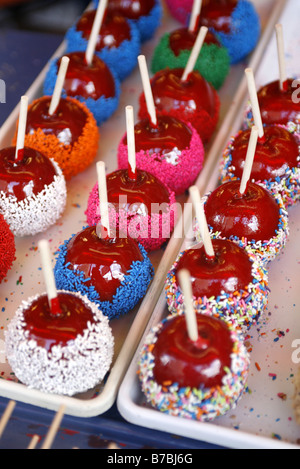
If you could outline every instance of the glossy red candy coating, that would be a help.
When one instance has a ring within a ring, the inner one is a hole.
[[[184,116],[186,120],[189,115],[193,115],[199,111],[204,109],[211,117],[214,117],[216,106],[214,90],[204,78],[196,71],[191,72],[186,82],[181,80],[184,71],[182,68],[170,69],[167,68],[156,73],[151,81],[151,86],[156,107],[158,111],[163,110],[167,112],[182,108],[184,109]]]
[[[179,55],[181,51],[186,50],[192,50],[196,40],[198,32],[196,31],[191,31],[187,28],[180,28],[171,33],[169,37],[169,47],[173,52],[175,56]],[[205,44],[215,44],[221,46],[215,35],[208,31],[205,40]]]
[[[90,309],[81,299],[70,293],[64,292],[58,292],[58,299],[61,311],[61,315],[53,315],[50,309],[47,295],[45,294],[38,297],[24,312],[25,330],[29,330],[29,338],[35,340],[38,345],[50,351],[52,346],[58,345],[65,346],[83,332],[86,328],[88,322],[94,323],[93,314]]]
[[[220,232],[222,236],[226,237],[235,236],[239,238],[245,237],[249,241],[267,241],[277,235],[275,232],[278,228],[279,220],[280,216],[279,211],[279,207],[273,195],[268,191],[256,183],[249,182],[245,192],[242,196],[239,191],[240,185],[240,181],[230,181],[221,185],[210,194],[205,205],[205,211],[208,225],[211,226],[214,232]]]
[[[130,212],[133,213],[137,211],[141,205],[145,205],[150,216],[152,212],[150,204],[168,204],[170,200],[169,192],[165,186],[154,176],[148,172],[138,169],[136,170],[136,180],[131,179],[127,170],[118,170],[113,172],[107,176],[107,193],[109,202],[116,205],[116,207],[127,210],[130,208]],[[126,205],[120,207],[120,196],[126,196]]]
[[[12,195],[16,197],[18,201],[22,201],[27,197],[38,194],[44,189],[45,185],[50,185],[54,180],[56,172],[51,160],[36,150],[26,147],[24,148],[23,159],[17,162],[15,160],[15,147],[8,147],[0,150],[0,191],[4,192],[6,196]]]
[[[231,17],[233,12],[237,5],[238,0],[209,0],[204,3],[201,9],[200,24],[209,28],[213,28],[217,32],[229,33],[231,29]]]
[[[51,101],[51,97],[42,97],[33,104],[28,111],[27,117],[26,134],[29,134],[39,129],[41,129],[45,135],[55,135],[62,144],[71,145],[75,143],[82,134],[85,125],[87,120],[87,114],[72,100],[61,98],[58,107],[52,115],[49,115],[49,109]]]
[[[135,146],[137,152],[144,151],[149,151],[150,156],[154,153],[161,154],[169,153],[176,148],[181,151],[189,148],[192,135],[191,129],[183,122],[174,117],[173,116],[157,116],[157,127],[154,127],[149,119],[141,119],[135,126]],[[126,135],[124,139],[124,144],[128,144]]]
[[[190,272],[191,278],[192,292],[195,297],[217,297],[223,292],[231,294],[237,291],[245,290],[248,285],[252,282],[252,264],[244,249],[239,247],[238,245],[230,241],[213,239],[212,241],[215,255],[214,259],[207,257],[203,245],[199,245],[186,251],[179,260],[176,269],[176,279],[179,284],[177,274],[181,269],[186,269]]]
[[[155,4],[155,0],[110,0],[108,3],[108,10],[111,12],[116,12],[130,19],[137,20],[142,16],[147,16],[153,8]]]
[[[154,356],[155,364],[153,371],[155,381],[162,385],[169,385],[174,383],[178,383],[179,387],[191,387],[205,389],[222,385],[222,377],[226,374],[224,367],[230,368],[231,364],[231,356],[233,345],[229,330],[225,322],[202,314],[197,314],[198,335],[199,335],[198,341],[193,342],[189,339],[184,315],[178,316],[166,322],[159,334],[152,352]]]
[[[282,127],[272,125],[264,127],[264,139],[258,141],[255,155],[251,172],[251,177],[256,181],[270,180],[275,180],[275,178],[284,176],[287,170],[298,166],[298,162],[299,150],[297,141],[292,134]],[[251,131],[250,129],[238,134],[234,141],[233,148],[231,152],[232,160],[231,164],[235,167],[234,174],[237,178],[242,178],[244,164],[246,157]]]
[[[84,283],[87,286],[94,286],[96,291],[99,293],[101,301],[110,301],[127,273],[131,265],[135,261],[142,261],[143,257],[137,243],[130,238],[100,239],[97,234],[97,227],[88,227],[83,230],[73,237],[68,244],[65,262],[70,270],[79,270],[83,272],[86,278],[91,279]]]
[[[297,117],[299,120],[300,110],[299,94],[296,88],[292,86],[294,79],[288,79],[286,85],[286,90],[281,92],[279,81],[272,82],[262,87],[258,92],[258,97],[263,124],[280,124],[284,125],[291,121],[296,121]]]
[[[79,51],[81,52],[73,52],[65,55],[70,59],[64,83],[64,89],[67,95],[72,97],[81,96],[86,99],[91,98],[97,101],[102,96],[107,99],[115,96],[115,83],[111,72],[105,63],[94,53],[92,64],[88,65],[85,58],[85,52]],[[61,59],[59,59],[57,64],[58,70],[59,68]]]
[[[96,46],[96,51],[99,51],[105,47],[110,49],[119,47],[124,40],[130,40],[130,27],[125,17],[118,14],[106,14],[99,33]],[[77,31],[81,32],[83,36],[87,41],[90,37],[96,13],[96,10],[89,10],[82,15],[76,26]]]

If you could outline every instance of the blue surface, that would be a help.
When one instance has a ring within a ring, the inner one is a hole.
[[[3,102],[3,92],[0,91],[0,125],[2,125],[14,108],[19,102],[22,95],[26,92],[62,41],[62,36],[54,34],[43,34],[34,32],[14,30],[5,30],[0,32],[0,79],[4,81],[5,85],[5,102]],[[3,89],[3,81],[0,89]]]
[[[216,446],[158,431],[152,430],[129,424],[123,420],[114,406],[106,413],[99,417],[87,418],[80,418],[69,416],[64,416],[59,429],[50,449],[107,449],[110,443],[114,443],[121,449],[150,449],[181,450],[190,449],[221,449]],[[40,449],[55,415],[54,412],[39,408],[34,406],[17,403],[0,441],[0,449],[26,449],[34,435],[38,434],[40,438],[36,449]],[[9,401],[0,397],[0,414],[2,415]]]

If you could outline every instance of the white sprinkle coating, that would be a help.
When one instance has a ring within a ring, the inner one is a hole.
[[[78,334],[75,340],[69,341],[67,345],[54,345],[48,353],[44,347],[38,346],[36,341],[29,338],[29,331],[25,330],[24,313],[29,307],[40,295],[36,295],[21,303],[5,332],[5,346],[7,359],[17,378],[31,389],[36,389],[43,392],[67,395],[71,396],[91,389],[103,380],[111,365],[114,351],[114,338],[109,323],[108,318],[104,316],[97,306],[79,293],[71,294],[79,298],[90,308],[94,318],[94,323],[88,323],[82,334]],[[58,293],[71,293],[60,290]]]
[[[46,230],[58,220],[62,214],[66,206],[67,192],[65,179],[61,170],[57,163],[52,158],[51,161],[56,169],[56,174],[52,183],[44,187],[44,189],[36,195],[30,196],[19,202],[13,195],[7,196],[4,192],[0,191],[0,211],[9,225],[11,230],[15,236],[20,237],[37,234]]]

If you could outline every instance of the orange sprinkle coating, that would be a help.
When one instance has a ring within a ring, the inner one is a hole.
[[[38,129],[31,134],[27,134],[25,137],[24,145],[33,148],[56,161],[60,167],[67,181],[87,168],[94,160],[97,154],[99,146],[100,133],[95,119],[93,115],[84,104],[72,98],[68,97],[67,99],[74,101],[87,115],[87,120],[83,130],[82,134],[73,145],[65,145],[61,143],[55,135],[45,135],[41,129]],[[17,137],[17,129],[12,144],[15,145]],[[28,110],[34,105],[37,100],[33,101]]]

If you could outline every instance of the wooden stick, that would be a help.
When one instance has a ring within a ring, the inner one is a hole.
[[[95,17],[90,37],[88,43],[85,56],[88,65],[91,65],[95,51],[97,42],[98,36],[100,32],[105,12],[107,5],[108,0],[100,0],[98,6]]]
[[[105,163],[102,161],[98,161],[96,167],[97,167],[98,181],[99,201],[100,213],[101,217],[102,237],[106,238],[110,238],[110,232],[109,213],[108,206],[107,185],[105,167]]]
[[[128,159],[128,170],[130,179],[136,180],[136,154],[135,143],[134,120],[134,114],[132,106],[126,106],[126,117],[127,137]]]
[[[53,420],[45,439],[41,449],[50,449],[58,430],[60,424],[63,418],[65,410],[65,406],[61,405]]]
[[[194,0],[193,6],[189,23],[189,31],[193,32],[195,30],[197,23],[198,18],[200,14],[202,6],[202,0]]]
[[[276,24],[275,28],[276,34],[277,45],[278,57],[279,64],[280,84],[280,90],[282,91],[286,91],[287,89],[287,80],[286,65],[284,48],[283,29],[282,24]]]
[[[185,316],[188,334],[190,340],[194,342],[198,340],[198,329],[197,325],[196,314],[193,305],[193,296],[191,284],[191,279],[189,271],[185,269],[183,269],[178,272],[178,277],[181,290],[184,298]]]
[[[247,184],[250,178],[251,173],[255,154],[258,140],[258,130],[257,126],[252,126],[249,142],[249,143],[246,156],[245,163],[241,180],[240,188],[239,190],[241,194],[244,194],[245,190],[246,190]]]
[[[251,106],[255,125],[258,127],[259,134],[259,138],[263,138],[264,136],[264,130],[261,115],[258,99],[257,94],[255,81],[253,71],[250,67],[245,70],[246,78],[247,78],[248,90],[250,97]]]
[[[208,257],[213,258],[215,257],[215,255],[212,243],[208,226],[202,200],[201,199],[199,190],[197,186],[191,186],[189,191],[196,214],[196,217],[198,222],[201,235],[206,253]]]
[[[157,125],[157,119],[155,106],[153,97],[149,75],[145,57],[144,55],[140,55],[139,57],[138,55],[138,60],[141,77],[143,85],[144,94],[145,96],[148,113],[153,126],[156,127]]]
[[[190,55],[183,74],[182,77],[182,81],[186,81],[189,75],[194,69],[196,62],[198,58],[207,33],[208,32],[208,28],[204,26],[203,25],[200,29],[196,40]]]
[[[21,98],[20,105],[20,109],[18,126],[17,141],[16,146],[15,161],[17,162],[22,161],[22,160],[24,156],[24,145],[26,129],[27,120],[28,102],[28,97],[26,96],[22,96]]]
[[[64,56],[61,60],[60,66],[55,86],[50,105],[49,110],[49,115],[53,115],[55,112],[57,108],[61,98],[61,95],[66,75],[66,74],[70,59],[68,57]]]
[[[1,418],[0,423],[0,438],[1,438],[4,431],[11,416],[16,405],[16,402],[12,400],[10,400]]]
[[[27,448],[28,450],[32,450],[36,448],[38,441],[39,443],[40,436],[36,434],[34,434]]]
[[[41,240],[38,244],[41,256],[42,264],[44,275],[44,279],[46,286],[48,300],[51,312],[53,315],[57,315],[61,314],[61,311],[57,294],[55,279],[51,263],[51,256],[49,244],[47,240]]]

